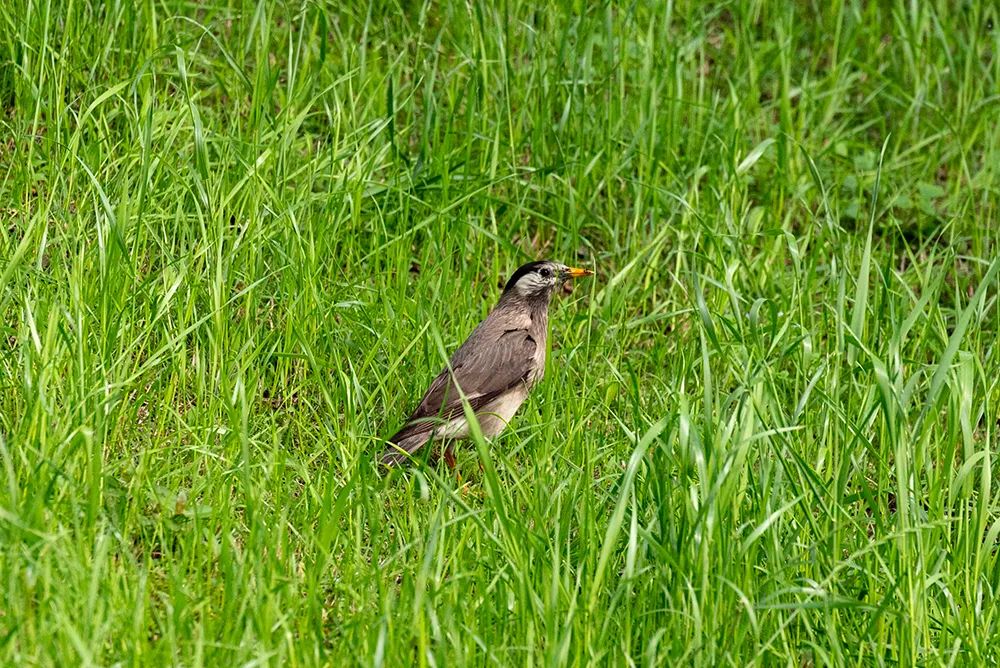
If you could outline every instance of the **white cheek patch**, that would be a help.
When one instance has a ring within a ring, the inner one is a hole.
[[[527,297],[537,293],[545,288],[546,284],[537,273],[533,272],[525,275],[518,280],[514,287],[518,294],[524,297]]]

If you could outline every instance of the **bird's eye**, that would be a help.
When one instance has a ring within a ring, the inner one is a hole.
[[[540,268],[539,273],[543,278],[547,278],[551,277],[552,273],[550,269],[546,268]]]

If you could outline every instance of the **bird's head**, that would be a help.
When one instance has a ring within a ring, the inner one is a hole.
[[[566,280],[591,275],[592,271],[585,269],[569,267],[561,263],[550,261],[538,261],[525,264],[517,269],[505,285],[503,294],[515,296],[525,299],[548,299],[556,287],[562,285]]]

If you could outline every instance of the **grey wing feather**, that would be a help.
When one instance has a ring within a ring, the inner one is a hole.
[[[506,329],[494,340],[479,327],[456,352],[445,369],[434,379],[417,408],[407,421],[406,425],[389,440],[391,444],[382,456],[382,463],[389,466],[403,462],[409,453],[414,452],[425,444],[438,420],[448,420],[463,413],[461,389],[473,410],[477,411],[518,384],[527,381],[533,369],[537,343],[526,328]]]
[[[456,387],[460,387],[473,409],[477,410],[508,390],[527,379],[532,370],[537,343],[526,329],[506,329],[494,342],[482,337],[472,337],[455,353],[448,366],[434,380],[410,420],[433,417],[450,418],[462,412],[461,395]]]

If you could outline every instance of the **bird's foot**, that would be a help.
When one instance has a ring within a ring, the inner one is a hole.
[[[445,447],[443,454],[445,462],[449,469],[451,469],[455,476],[456,483],[460,485],[462,490],[464,490],[465,485],[462,484],[462,478],[461,473],[457,468],[457,463],[454,448],[450,445]]]

